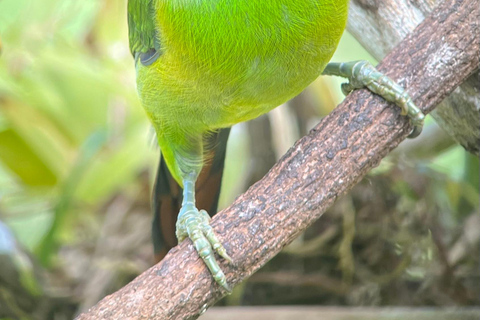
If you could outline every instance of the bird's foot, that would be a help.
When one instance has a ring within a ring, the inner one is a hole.
[[[421,133],[425,116],[419,108],[414,104],[412,99],[405,90],[391,79],[380,72],[368,62],[362,60],[343,63],[329,63],[322,74],[327,75],[333,75],[347,78],[349,82],[342,84],[342,90],[346,96],[352,91],[356,89],[367,88],[374,93],[381,96],[386,100],[394,103],[402,109],[402,115],[407,115],[410,119],[413,129],[408,138],[415,138]]]
[[[231,263],[234,263],[215,234],[212,227],[210,225],[210,217],[205,210],[198,210],[194,205],[184,205],[181,210],[176,225],[176,235],[179,243],[187,237],[191,239],[199,255],[207,266],[216,282],[229,292],[231,292],[231,288],[227,283],[225,275],[215,259],[214,252],[216,252],[225,259]]]

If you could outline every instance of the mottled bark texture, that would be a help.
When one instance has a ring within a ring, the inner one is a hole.
[[[254,185],[228,208],[217,215],[212,221],[212,225],[236,264],[232,266],[220,261],[229,283],[234,285],[249,277],[323,214],[336,198],[348,191],[408,135],[410,127],[406,118],[400,115],[399,108],[385,103],[381,98],[362,89],[352,94],[306,136],[297,142],[263,179]],[[479,34],[478,0],[451,0],[443,3],[380,64],[379,69],[406,87],[418,105],[428,114],[432,109],[478,68]],[[213,280],[195,251],[190,241],[186,240],[170,252],[163,261],[145,272],[119,291],[105,298],[87,312],[76,319],[194,319],[225,294]]]
[[[381,60],[408,34],[441,2],[451,3],[451,0],[352,0],[350,5],[348,29],[377,60]],[[432,116],[443,129],[468,151],[480,157],[480,75],[478,70],[454,91],[432,112]],[[451,47],[443,46],[445,54],[455,55],[456,53]],[[480,59],[480,53],[477,53],[477,59]],[[477,13],[477,22],[480,17]],[[476,1],[478,7],[480,2]]]

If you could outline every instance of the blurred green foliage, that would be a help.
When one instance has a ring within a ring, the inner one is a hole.
[[[71,233],[66,224],[90,214],[116,192],[134,179],[140,171],[154,162],[155,151],[148,142],[148,123],[136,96],[133,62],[128,50],[125,17],[126,1],[67,1],[55,0],[41,1],[7,0],[0,2],[0,37],[2,41],[2,54],[0,58],[0,208],[3,219],[12,227],[23,244],[33,250],[38,250],[40,260],[48,263],[60,239],[67,242]]]

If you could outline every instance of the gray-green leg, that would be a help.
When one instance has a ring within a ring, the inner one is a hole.
[[[195,184],[196,176],[192,174],[186,177],[183,182],[184,187],[182,207],[178,216],[176,227],[176,235],[179,242],[183,241],[187,236],[191,239],[199,255],[205,263],[217,283],[230,292],[232,290],[227,283],[225,275],[219,266],[213,253],[216,252],[232,264],[232,260],[215,234],[210,224],[210,217],[206,211],[197,209],[195,203]]]
[[[322,74],[342,77],[347,78],[349,82],[342,84],[342,90],[345,95],[356,89],[367,88],[374,93],[379,95],[389,102],[393,102],[402,109],[402,115],[407,115],[410,119],[413,129],[408,138],[415,138],[421,133],[425,116],[419,108],[414,104],[412,99],[405,90],[391,79],[378,71],[368,61],[353,61],[344,63],[329,63],[326,67]]]

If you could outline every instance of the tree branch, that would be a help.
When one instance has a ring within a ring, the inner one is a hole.
[[[375,1],[374,5],[365,0],[352,0],[350,4],[349,17],[347,28],[377,60],[381,60],[389,52],[429,14],[443,0],[389,0]],[[479,73],[477,72],[471,76],[443,101],[437,107],[432,113],[432,116],[441,127],[468,151],[480,157],[480,80]]]
[[[391,150],[407,136],[410,130],[407,119],[399,114],[400,110],[365,90],[359,90],[352,94],[306,136],[297,142],[263,179],[253,186],[227,209],[216,215],[212,221],[212,225],[236,264],[236,268],[221,260],[221,266],[225,272],[229,283],[234,285],[249,277],[323,214],[338,197],[350,189]],[[443,3],[380,64],[379,69],[408,89],[416,104],[425,112],[429,112],[472,73],[478,66],[479,39],[478,6],[475,0],[451,0]],[[172,250],[163,261],[146,271],[129,284],[117,292],[105,298],[87,312],[79,316],[78,320],[101,319],[193,319],[225,294],[213,280],[188,239]]]

